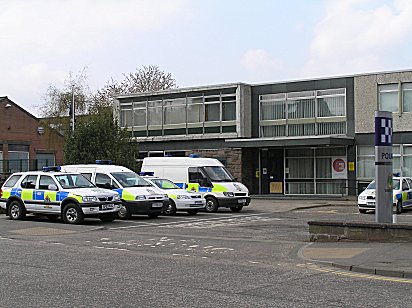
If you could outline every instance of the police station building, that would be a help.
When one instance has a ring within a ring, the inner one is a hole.
[[[116,97],[114,109],[121,127],[126,128],[139,143],[140,158],[151,156],[187,156],[194,153],[204,157],[214,157],[222,161],[237,179],[247,185],[252,194],[313,195],[354,195],[374,178],[374,111],[379,110],[393,112],[394,170],[406,176],[412,176],[412,71],[398,71],[339,77],[251,85],[242,83],[175,89],[156,92],[125,95]]]

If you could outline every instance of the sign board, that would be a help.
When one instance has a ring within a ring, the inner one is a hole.
[[[392,151],[392,131],[393,121],[391,112],[381,111],[375,111],[375,170],[376,189],[375,218],[376,222],[381,223],[392,223],[393,221],[392,215],[393,199],[393,189],[392,185],[393,169],[392,160],[393,156]]]
[[[347,177],[347,164],[346,157],[332,157],[332,179],[346,179]]]

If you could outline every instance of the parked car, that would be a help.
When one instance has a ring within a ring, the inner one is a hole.
[[[104,221],[113,221],[116,217],[117,213],[120,209],[121,201],[118,193],[107,189],[102,189],[97,187],[79,173],[67,173],[59,172],[60,168],[45,168],[44,171],[40,171],[20,172],[12,174],[0,189],[0,206],[6,210],[6,214],[12,220],[17,220],[24,219],[27,213],[43,214],[51,220],[56,220],[60,215],[66,223],[77,224],[82,223],[85,217],[97,217]]]
[[[412,207],[412,178],[408,177],[393,177],[393,204],[396,208],[396,213],[400,214],[406,209]],[[374,179],[358,197],[358,208],[360,213],[365,213],[369,210],[375,210],[376,202],[375,190],[376,186],[375,181]]]
[[[205,207],[206,201],[201,194],[185,190],[181,188],[171,181],[170,180],[153,176],[149,172],[149,175],[142,173],[143,178],[153,185],[159,188],[164,193],[168,195],[170,202],[168,206],[162,212],[167,215],[174,215],[178,211],[186,211],[190,215],[196,215],[200,209],[204,209]]]

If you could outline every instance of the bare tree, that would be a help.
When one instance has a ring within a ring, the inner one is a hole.
[[[136,71],[128,74],[124,74],[124,79],[120,82],[110,79],[102,89],[97,91],[93,96],[90,102],[90,106],[89,107],[91,112],[95,112],[104,108],[113,106],[112,105],[113,96],[123,94],[146,92],[156,91],[174,88],[178,87],[175,80],[170,73],[163,72],[157,65],[150,65],[148,66],[144,66],[140,69],[136,69]]]
[[[75,105],[75,114],[84,114],[87,110],[88,100],[91,95],[89,89],[87,82],[87,69],[86,67],[76,75],[71,72],[61,88],[50,84],[43,98],[45,103],[39,108],[40,112],[43,117],[52,118],[60,117],[68,115],[74,97]]]

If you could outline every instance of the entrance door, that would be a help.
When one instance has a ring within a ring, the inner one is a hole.
[[[269,149],[267,150],[261,150],[261,168],[262,190],[262,194],[284,194],[284,149]]]

